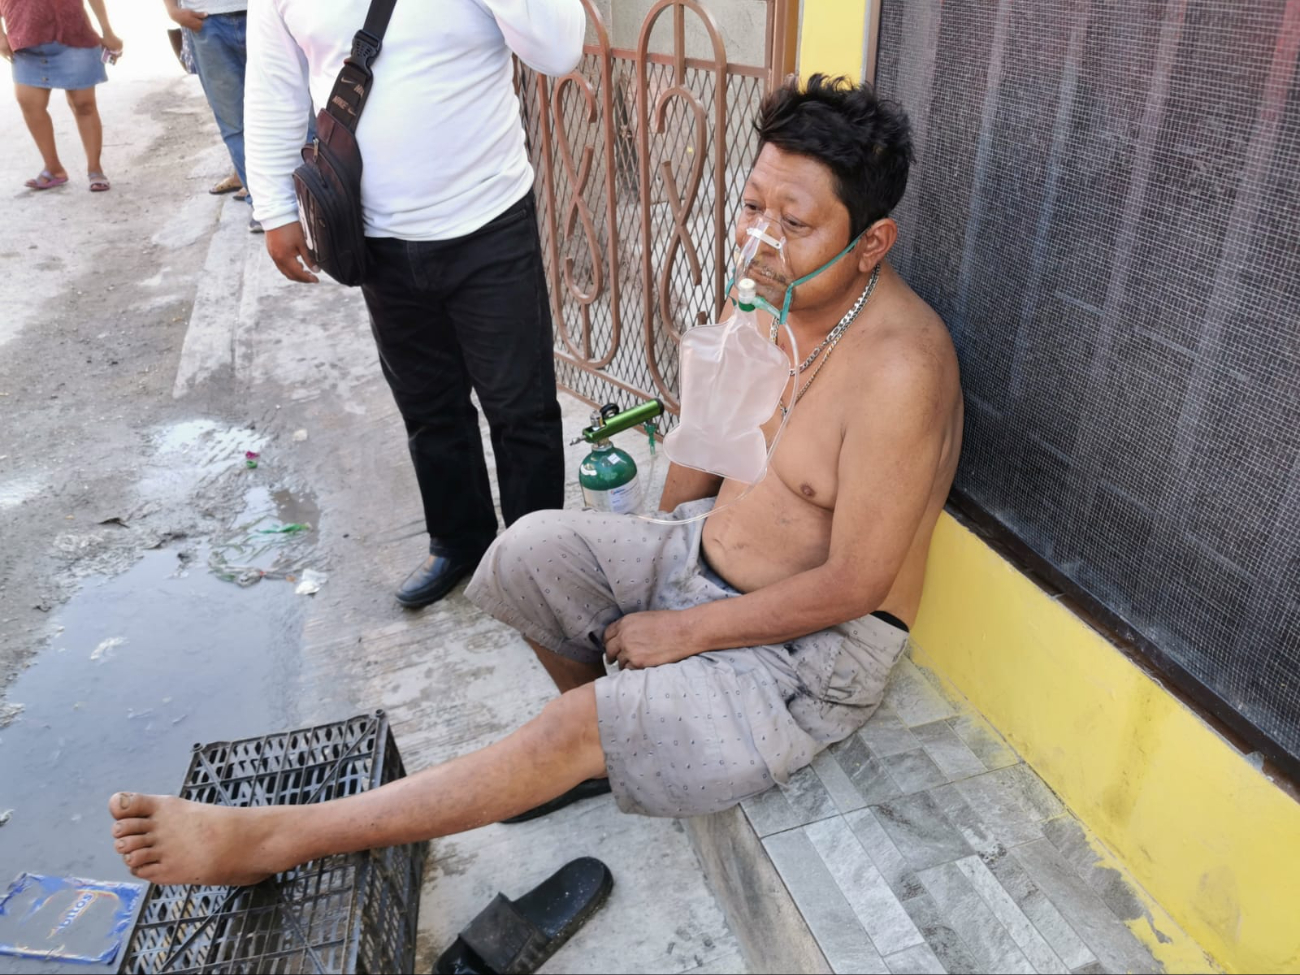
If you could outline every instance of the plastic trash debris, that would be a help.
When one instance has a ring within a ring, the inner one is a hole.
[[[249,459],[245,461],[245,467],[249,469],[256,469],[258,466],[258,460]]]
[[[301,572],[301,579],[294,592],[300,595],[309,595],[317,593],[328,578],[326,573],[308,569]]]
[[[260,453],[255,451],[247,450],[245,452],[245,459],[250,460],[255,460],[260,457]]]
[[[127,642],[124,637],[112,637],[101,641],[91,653],[89,659],[93,661],[100,661],[110,659],[115,655],[114,650]]]
[[[308,432],[304,429],[298,429],[292,436],[292,440],[295,442],[305,442],[308,438]]]
[[[258,529],[257,534],[291,534],[310,530],[311,525],[304,523],[291,523],[274,528],[268,529]]]
[[[135,910],[147,885],[51,877],[22,872],[0,900],[0,955],[55,961],[107,964],[116,958],[130,929]]]
[[[0,827],[2,827],[8,823],[11,819],[14,811],[13,808],[0,812]]]

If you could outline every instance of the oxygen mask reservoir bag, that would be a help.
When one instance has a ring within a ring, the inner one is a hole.
[[[790,376],[790,360],[760,327],[756,314],[756,282],[746,278],[739,283],[735,313],[723,323],[692,328],[683,335],[680,345],[680,422],[664,441],[664,451],[672,462],[747,484],[757,483],[766,473],[770,451],[762,428],[775,413]]]
[[[744,500],[764,476],[798,403],[797,384],[790,384],[788,401],[782,404],[782,395],[795,371],[791,364],[801,362],[796,338],[787,321],[797,288],[834,265],[854,249],[866,231],[853,238],[843,250],[810,272],[797,277],[791,267],[783,224],[752,205],[743,207],[736,231],[727,294],[735,293],[735,313],[720,324],[691,327],[680,341],[680,420],[664,441],[664,452],[672,462],[748,485],[743,491],[708,512],[680,520],[645,514],[636,516],[656,523],[681,524],[702,519]],[[871,294],[879,268],[867,288],[838,328],[846,328]],[[764,430],[781,404],[783,419],[768,443]],[[783,329],[789,346],[788,355],[777,343]]]
[[[776,411],[790,376],[790,358],[775,342],[783,318],[773,302],[782,303],[793,277],[788,261],[786,239],[780,222],[753,208],[742,208],[735,234],[727,293],[735,292],[734,314],[719,324],[693,327],[682,336],[680,347],[680,423],[664,440],[664,452],[672,462],[753,486],[764,477],[780,431],[769,446],[763,428]],[[794,338],[786,328],[792,347]]]

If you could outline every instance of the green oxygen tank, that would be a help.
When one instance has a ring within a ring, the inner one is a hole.
[[[609,438],[622,431],[648,423],[663,412],[663,403],[656,399],[622,412],[612,402],[591,414],[591,426],[583,430],[581,439],[592,444],[592,451],[580,462],[579,479],[586,507],[598,511],[624,514],[636,511],[641,503],[641,489],[635,461],[629,453],[612,445]]]

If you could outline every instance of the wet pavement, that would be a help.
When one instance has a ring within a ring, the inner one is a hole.
[[[263,473],[264,483],[248,483],[229,528],[200,543],[181,540],[149,550],[125,573],[84,579],[75,595],[52,613],[53,640],[8,689],[0,738],[0,877],[7,881],[21,872],[115,881],[132,879],[110,845],[105,799],[118,788],[174,794],[182,783],[193,745],[303,725],[292,690],[298,682],[300,632],[310,596],[296,593],[303,577],[312,578],[318,509],[309,495],[274,485]],[[156,494],[179,487],[192,490],[195,479],[256,475],[240,449],[253,442],[246,432],[199,420],[167,427],[156,434],[158,454],[168,462],[151,473]],[[29,971],[32,963],[0,956],[0,972]],[[109,968],[40,965],[42,970],[95,971]]]
[[[298,643],[306,597],[296,596],[292,583],[267,581],[246,590],[209,572],[206,551],[171,547],[146,553],[133,568],[117,577],[90,581],[58,611],[56,640],[10,687],[8,702],[23,707],[0,735],[0,813],[10,817],[0,831],[0,874],[7,880],[21,871],[107,880],[132,880],[108,840],[107,796],[119,788],[174,794],[182,783],[194,743],[241,737],[257,731],[294,727],[301,722],[287,688],[294,686]],[[0,957],[0,972],[32,971],[32,962]],[[112,971],[77,964],[68,971]],[[40,965],[42,971],[58,971],[62,966]]]

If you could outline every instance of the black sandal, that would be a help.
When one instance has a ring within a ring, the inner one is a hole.
[[[456,941],[437,960],[434,971],[443,975],[529,975],[548,960],[604,903],[613,887],[613,878],[607,867],[596,858],[584,857],[570,862],[533,890],[513,902],[501,893],[462,931]]]
[[[515,824],[541,817],[573,803],[587,799],[609,794],[611,790],[608,778],[594,778],[586,780],[559,796],[553,799],[516,816],[501,821],[506,824]]]

